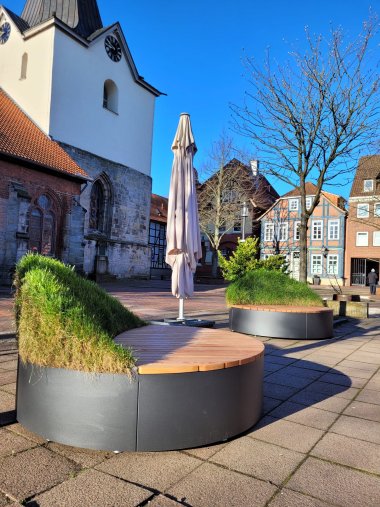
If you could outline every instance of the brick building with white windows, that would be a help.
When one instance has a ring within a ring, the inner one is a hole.
[[[154,107],[160,92],[146,81],[138,72],[119,23],[103,26],[96,0],[26,0],[23,12],[19,16],[6,7],[0,6],[0,87],[46,136],[55,141],[84,172],[88,181],[81,185],[77,199],[85,214],[81,237],[67,237],[66,241],[79,243],[83,255],[80,264],[86,274],[122,277],[148,277],[150,270],[150,248],[148,242],[151,193],[151,165]],[[58,238],[61,234],[59,224],[68,220],[66,207],[58,210],[63,216],[63,222],[55,221],[53,234]],[[18,222],[18,209],[12,208],[14,215],[6,217],[8,221]],[[6,134],[4,121],[0,125],[0,138]],[[29,220],[31,210],[30,206],[26,211]],[[28,239],[26,248],[33,246]]]
[[[373,268],[379,276],[380,262],[380,154],[360,158],[349,198],[349,210],[347,222],[345,276],[347,285],[356,285],[363,286],[367,284],[367,275]]]
[[[307,238],[308,254],[308,281],[312,281],[317,275],[320,279],[322,284],[327,284],[339,282],[343,283],[344,269],[344,246],[346,214],[344,199],[338,195],[322,191],[320,201],[310,218]],[[270,209],[260,217],[261,225],[261,258],[266,258],[272,255],[280,254],[285,256],[289,264],[289,271],[294,278],[299,279],[299,266],[300,250],[299,246],[300,204],[300,193],[297,188],[278,199]],[[316,186],[309,182],[306,185],[306,204],[311,203],[316,191]]]

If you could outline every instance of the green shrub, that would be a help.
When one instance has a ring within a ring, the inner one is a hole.
[[[16,318],[18,330],[19,350],[21,359],[40,366],[59,367],[91,372],[129,373],[135,362],[132,351],[115,344],[113,338],[122,332],[144,325],[143,321],[121,305],[119,301],[109,295],[94,283],[78,276],[71,267],[66,266],[59,261],[34,254],[28,254],[20,260],[16,268],[15,280],[16,292]]]
[[[304,283],[296,281],[280,271],[276,270],[269,271],[262,268],[248,273],[243,277],[230,284],[226,292],[226,297],[228,305],[281,305],[304,306],[323,306],[323,302],[321,298]]]
[[[288,266],[284,256],[280,255],[275,255],[263,260],[258,259],[259,245],[259,238],[251,238],[251,237],[239,243],[236,249],[228,260],[223,257],[218,251],[219,263],[224,279],[230,281],[234,281],[240,278],[249,272],[257,269],[264,268],[268,270],[278,270],[283,272],[287,271]]]

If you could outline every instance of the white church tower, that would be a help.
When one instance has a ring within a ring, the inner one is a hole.
[[[76,238],[85,243],[84,269],[87,273],[110,274],[118,277],[145,276],[149,275],[150,259],[148,240],[151,181],[150,177],[154,110],[155,100],[161,93],[139,75],[119,23],[103,27],[96,0],[27,0],[20,16],[0,5],[0,85],[46,134],[59,143],[69,154],[94,180],[83,189],[80,202],[86,211],[85,234]]]

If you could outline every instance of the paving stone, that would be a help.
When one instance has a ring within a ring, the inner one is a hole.
[[[288,489],[282,489],[276,496],[268,505],[268,507],[328,507],[332,506],[322,501],[303,494],[298,492],[292,491]]]
[[[227,445],[226,441],[225,443],[217,444],[211,446],[201,447],[193,449],[186,449],[186,451],[182,451],[186,454],[189,454],[193,456],[203,460],[207,460],[222,449]]]
[[[366,388],[374,390],[380,391],[380,378],[378,377],[371,379],[366,386]]]
[[[350,387],[361,388],[367,383],[367,379],[360,378],[339,374],[327,373],[318,380],[321,382],[326,382],[330,384],[335,384]]]
[[[289,450],[264,442],[252,439],[247,437],[243,437],[230,443],[222,450],[213,456],[209,461],[220,464],[226,467],[260,479],[270,481],[275,484],[280,485],[295,469],[305,457],[305,455],[294,451]]]
[[[167,497],[162,495],[155,496],[152,500],[148,501],[147,506],[152,507],[178,507],[179,505],[183,505]]]
[[[185,476],[201,464],[201,461],[195,458],[179,452],[163,452],[161,453],[124,453],[108,460],[97,466],[96,469],[126,480],[161,491],[165,490]]]
[[[327,460],[374,473],[380,474],[380,445],[332,433],[327,433],[311,452],[312,455],[323,458]]]
[[[0,455],[1,457],[18,453],[19,452],[36,446],[37,444],[5,429],[0,428]]]
[[[337,413],[330,412],[312,407],[305,407],[304,405],[291,402],[288,401],[283,403],[269,414],[271,417],[282,418],[301,424],[323,430],[328,429],[337,417]]]
[[[292,366],[299,368],[313,370],[323,372],[329,371],[331,367],[323,365],[305,359],[304,360],[300,360],[293,363]]]
[[[15,396],[9,393],[3,392],[5,391],[0,391],[0,412],[4,412],[12,410],[16,409],[15,408]]]
[[[115,454],[111,452],[107,452],[97,451],[73,447],[50,442],[47,446],[47,448],[71,460],[80,465],[84,468],[88,468],[93,467],[98,464],[102,462],[106,459],[112,458]]]
[[[342,413],[343,411],[350,402],[350,400],[337,396],[326,397],[326,394],[318,392],[311,390],[305,389],[296,394],[289,399],[289,401],[324,410],[337,413]]]
[[[298,388],[290,387],[272,383],[268,383],[264,381],[264,396],[280,400],[286,400],[300,390]]]
[[[358,401],[380,405],[380,392],[375,390],[371,390],[366,388],[360,392],[356,399]]]
[[[305,392],[308,390],[309,391],[317,392],[325,394],[329,396],[336,396],[351,400],[353,398],[354,398],[359,391],[359,389],[351,387],[343,386],[336,384],[329,384],[325,382],[316,381],[308,386]]]
[[[4,507],[9,505],[9,501],[7,497],[0,492],[0,507]]]
[[[38,447],[0,460],[0,489],[18,500],[22,500],[54,486],[55,485],[65,480],[72,474],[78,471],[79,467],[62,457],[44,448]]]
[[[263,404],[263,415],[267,414],[269,412],[282,403],[282,402],[283,401],[272,398],[264,397]]]
[[[16,382],[16,375],[17,377],[16,371],[10,370],[12,371],[5,370],[1,370],[0,373],[0,386],[10,384]]]
[[[329,431],[335,433],[341,434],[349,437],[356,438],[370,442],[380,444],[380,423],[372,421],[342,415],[334,424]]]
[[[300,389],[305,387],[312,382],[312,380],[301,376],[290,375],[282,371],[273,373],[265,378],[265,383],[272,383],[284,386],[292,387]]]
[[[248,436],[271,443],[293,450],[303,453],[307,453],[323,435],[323,431],[305,426],[289,421],[276,419],[272,417],[265,416]]]
[[[348,406],[344,412],[344,415],[349,415],[373,421],[380,422],[380,406],[375,404],[365,403],[355,400]]]
[[[0,353],[0,365],[4,362],[12,361],[16,360],[17,362],[17,352],[15,353],[9,352],[7,353]],[[0,366],[1,369],[3,367],[1,366]]]
[[[59,506],[70,507],[135,507],[148,499],[153,494],[150,491],[95,470],[88,470],[78,474],[77,476],[60,484],[47,492],[36,497],[27,505],[43,507]]]
[[[264,367],[264,372],[265,374],[269,374],[275,372],[279,370],[283,370],[284,369],[284,365],[275,363],[265,362]]]
[[[378,365],[380,365],[380,353],[378,354],[371,352],[367,352],[355,351],[347,358],[353,361],[357,361],[367,363]]]
[[[373,373],[372,371],[351,367],[341,366],[339,364],[339,373],[344,374],[350,377],[354,377],[368,380],[372,377]]]
[[[287,484],[288,488],[308,494],[335,505],[355,507],[373,507],[379,503],[380,493],[380,478],[355,470],[338,465],[333,464],[313,458],[309,458],[291,478]]]
[[[276,487],[265,482],[239,474],[233,471],[223,469],[212,464],[205,463],[170,489],[168,493],[188,504],[195,507],[225,506],[232,507],[250,506],[255,507],[263,507],[276,490]]]
[[[306,368],[302,368],[295,366],[289,366],[282,369],[281,373],[285,375],[289,375],[303,378],[308,379],[315,380],[319,378],[323,375],[323,372]]]
[[[23,426],[19,423],[16,423],[11,425],[7,426],[7,430],[11,431],[25,438],[37,443],[38,444],[44,444],[48,441],[38,435],[29,431]]]
[[[282,365],[288,365],[295,362],[296,360],[286,357],[281,357],[274,355],[266,355],[265,358],[265,364],[270,363],[272,363]]]

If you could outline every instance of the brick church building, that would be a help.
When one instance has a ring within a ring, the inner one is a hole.
[[[150,264],[150,250],[148,240],[151,191],[151,161],[154,106],[160,92],[144,80],[138,72],[119,22],[104,28],[96,0],[61,1],[41,0],[27,0],[20,16],[5,7],[0,7],[0,81],[2,108],[10,114],[0,116],[0,166],[2,178],[0,190],[0,242],[1,282],[6,281],[8,272],[24,251],[33,249],[74,264],[88,274],[108,274],[116,277],[149,276]],[[11,144],[22,138],[24,152],[9,148],[9,136]],[[43,157],[33,136],[37,136],[46,149]]]

